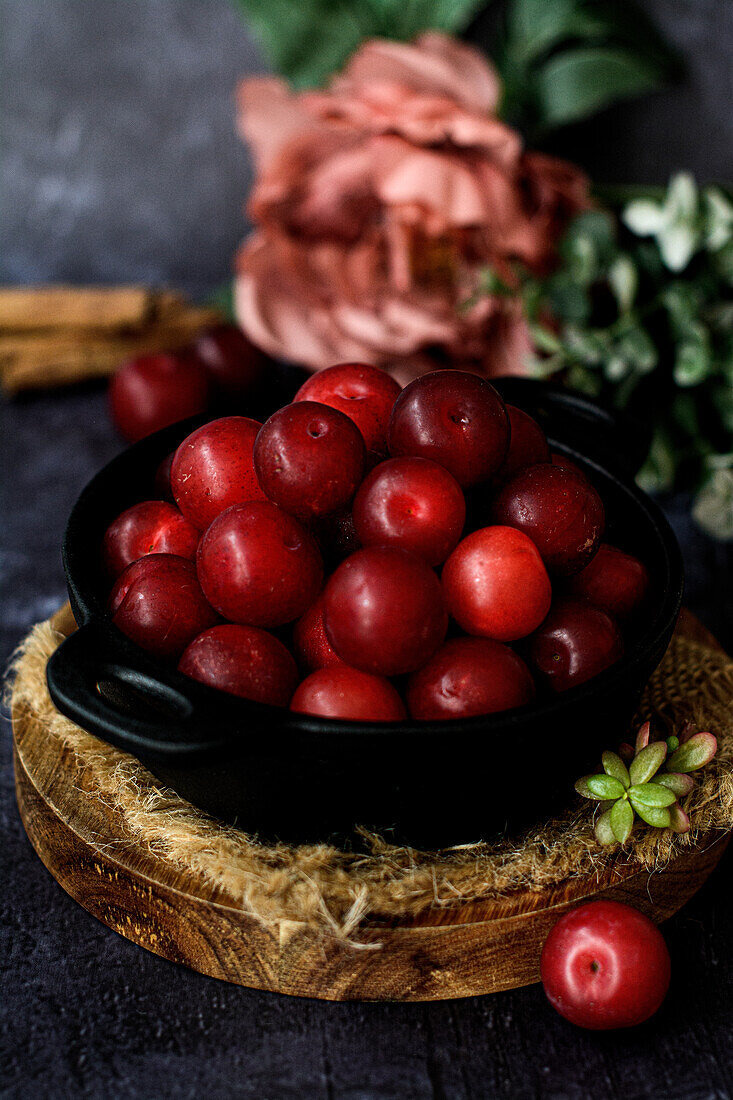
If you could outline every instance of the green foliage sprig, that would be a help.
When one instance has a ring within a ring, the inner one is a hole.
[[[514,282],[498,284],[495,273],[486,272],[485,292],[521,295],[537,353],[530,366],[540,377],[555,375],[574,388],[645,417],[655,426],[649,456],[638,480],[648,490],[692,489],[696,494],[692,512],[701,526],[715,537],[733,539],[733,202],[719,186],[699,189],[689,175],[674,176],[667,190],[638,197],[623,205],[617,213],[601,209],[585,212],[572,223],[559,246],[559,266],[549,277],[540,280],[517,268]]]
[[[530,138],[589,117],[619,100],[651,92],[675,77],[679,63],[633,0],[513,0],[507,6],[506,27],[495,60],[505,86],[501,113]]]
[[[678,833],[688,832],[690,828],[689,816],[680,804],[690,793],[695,785],[691,773],[699,770],[712,760],[717,750],[717,739],[709,732],[694,733],[689,724],[678,737],[671,737],[665,741],[652,741],[650,723],[646,722],[640,728],[634,746],[623,745],[619,753],[605,752],[602,758],[603,772],[586,776],[576,782],[575,789],[583,797],[598,801],[601,811],[595,822],[595,838],[603,845],[624,844],[631,834],[636,815],[648,825],[658,828],[669,828]]]

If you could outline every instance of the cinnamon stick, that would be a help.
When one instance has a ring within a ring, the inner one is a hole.
[[[0,288],[0,384],[7,393],[66,385],[111,374],[127,358],[145,353],[178,348],[190,342],[199,332],[220,322],[221,314],[215,309],[191,305],[179,294],[169,290],[155,291],[141,287],[82,288],[59,287]],[[51,315],[61,319],[59,325],[48,322]]]
[[[0,287],[0,331],[24,331],[42,329],[79,328],[118,329],[142,325],[153,316],[155,305],[155,294],[147,288],[137,286],[95,287],[46,286],[42,287]]]

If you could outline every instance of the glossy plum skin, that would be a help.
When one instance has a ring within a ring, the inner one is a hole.
[[[117,579],[110,594],[108,605],[114,624],[128,637],[154,656],[165,660],[178,659],[193,638],[218,622],[219,618],[206,600],[199,584],[194,563],[187,559],[168,554],[156,554],[146,556],[130,564]]]
[[[131,563],[149,554],[171,554],[191,560],[195,559],[200,533],[180,512],[174,505],[163,501],[147,501],[132,506],[115,519],[105,533],[103,541],[103,560],[108,573],[115,578]]]
[[[266,498],[254,470],[253,452],[254,442],[261,426],[259,422],[245,417],[232,416],[217,419],[195,430],[179,446],[174,456],[171,469],[171,487],[178,506],[183,514],[203,532],[221,512],[234,505]]]
[[[302,400],[279,409],[262,426],[254,445],[254,465],[259,482],[267,497],[290,514],[307,521],[342,511],[351,501],[363,477],[366,458],[364,441],[354,422],[344,414],[326,405]]]
[[[388,433],[389,451],[392,457],[416,456],[434,460],[447,469],[464,488],[486,481],[498,471],[505,459],[509,445],[510,427],[505,405],[497,392],[488,382],[471,373],[454,370],[444,370],[429,373],[407,385],[396,401],[391,415]]]
[[[528,535],[536,545],[549,572],[563,576],[577,572],[590,561],[600,542],[606,524],[603,504],[598,494],[586,479],[569,470],[547,463],[529,467],[521,471],[500,490],[493,503],[491,514],[494,523],[514,527]]]
[[[209,602],[228,620],[246,625],[272,627],[291,622],[303,614],[317,596],[322,584],[323,570],[321,555],[313,538],[300,522],[268,501],[253,501],[229,509],[218,517],[206,531],[199,545],[197,564],[199,580]]]
[[[462,540],[446,562],[442,575],[442,585],[448,611],[466,633],[506,642],[523,638],[538,628],[549,612],[552,598],[551,582],[537,548],[528,536],[511,527],[494,526],[477,530]]]
[[[532,465],[550,462],[550,452],[548,443],[542,428],[529,414],[514,406],[507,404],[506,409],[510,421],[511,433],[509,447],[505,460],[496,476],[499,483],[505,483],[521,470]]]
[[[315,374],[304,383],[295,395],[294,401],[314,401],[330,406],[346,414],[359,428],[368,452],[383,456],[387,451],[387,430],[393,405],[401,391],[400,384],[384,371],[376,367],[359,363],[344,363],[329,367]]]
[[[211,628],[199,635],[188,645],[181,658],[178,667],[182,673],[212,687],[256,702],[283,707],[288,706],[298,681],[298,673],[295,661],[284,645],[270,633],[255,627],[232,624],[223,624]]]
[[[122,365],[110,381],[108,399],[113,422],[127,441],[134,442],[166,426],[205,411],[210,397],[210,382],[206,371],[202,365],[189,351],[159,353],[141,356]]]
[[[323,594],[321,593],[311,606],[306,610],[293,628],[293,651],[300,667],[309,673],[321,668],[344,663],[332,647],[326,634],[323,616],[324,607]]]
[[[551,452],[551,456],[550,460],[553,465],[557,467],[574,473],[580,477],[587,480],[587,476],[580,466],[568,457],[557,452]]]
[[[291,710],[329,718],[370,722],[400,721],[406,719],[406,710],[398,693],[386,678],[340,664],[315,670],[297,688],[291,702]]]
[[[649,591],[650,579],[645,565],[637,558],[607,543],[602,543],[594,557],[587,566],[568,581],[568,590],[572,595],[586,600],[619,620],[631,619],[643,606]]]
[[[528,654],[530,664],[540,679],[555,692],[562,692],[587,681],[615,663],[624,653],[624,644],[617,624],[607,613],[581,600],[567,599],[554,604],[548,616],[529,641]]]
[[[615,901],[600,900],[582,905],[563,915],[550,932],[543,948],[540,965],[541,979],[550,1004],[565,1018],[578,1027],[595,1030],[605,1030],[635,1026],[650,1018],[662,1004],[670,983],[671,967],[668,949],[659,930],[646,916],[629,906]]]
[[[448,619],[438,578],[422,558],[401,549],[372,547],[359,550],[340,565],[329,579],[324,592],[324,619],[327,636],[334,649],[347,665],[380,675],[391,676],[413,671],[426,662],[439,647],[445,636]]]
[[[453,476],[443,467],[427,459],[408,457],[388,460],[375,467],[362,483],[353,504],[353,517],[357,537],[363,546],[395,546],[416,553],[433,566],[443,562],[458,543],[465,523],[466,507],[463,492]]]
[[[409,712],[416,720],[437,721],[464,718],[503,711],[530,703],[536,697],[532,676],[521,658],[509,647],[491,639],[462,637],[449,640],[425,665],[409,678],[406,695]]]
[[[204,366],[213,384],[221,393],[239,396],[250,393],[258,384],[268,361],[267,356],[249,340],[238,326],[231,324],[223,324],[203,332],[194,342],[193,351]]]

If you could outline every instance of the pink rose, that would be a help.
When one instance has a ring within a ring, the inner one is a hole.
[[[246,80],[239,89],[240,131],[252,148],[258,175],[248,210],[257,227],[237,254],[236,313],[247,334],[270,353],[318,369],[338,361],[360,360],[388,367],[404,380],[440,363],[466,367],[488,375],[522,372],[530,346],[526,326],[516,301],[483,297],[467,309],[481,270],[488,265],[509,278],[511,261],[520,261],[539,273],[552,268],[556,243],[571,215],[589,205],[588,182],[575,167],[557,159],[524,151],[518,134],[494,116],[500,91],[497,75],[477,51],[441,34],[428,32],[411,45],[378,40],[365,42],[326,90],[292,94],[282,80],[271,78]]]

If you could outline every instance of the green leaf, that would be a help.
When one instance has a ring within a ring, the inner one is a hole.
[[[595,799],[596,797],[589,788],[588,781],[592,776],[588,775],[583,777],[582,777],[575,782],[574,787],[577,793],[586,798]]]
[[[705,189],[703,194],[705,237],[705,246],[712,252],[718,251],[726,245],[733,236],[733,204],[723,190],[714,186]]]
[[[550,50],[569,37],[587,39],[614,32],[614,23],[609,13],[584,10],[578,0],[554,0],[550,3],[546,0],[514,0],[509,9],[509,24],[515,59],[527,62]]]
[[[666,744],[662,742],[652,742],[638,752],[631,764],[629,770],[631,782],[634,786],[647,783],[658,770],[663,762],[667,753]]]
[[[406,41],[429,29],[456,32],[464,29],[484,4],[482,0],[352,0],[235,0],[238,8],[251,25],[272,65],[297,88],[317,86],[342,66],[350,55],[366,39],[377,36]]]
[[[610,811],[610,822],[611,828],[616,839],[620,844],[624,844],[628,838],[632,830],[634,817],[634,813],[630,803],[624,799],[616,802]]]
[[[674,483],[677,467],[677,457],[668,433],[664,427],[656,426],[648,456],[637,476],[637,482],[641,488],[651,492],[667,491],[671,489]]]
[[[603,753],[602,758],[602,762],[605,773],[619,781],[625,789],[629,787],[630,783],[630,776],[627,768],[620,756],[612,752],[608,751]]]
[[[733,540],[733,471],[726,469],[719,469],[711,473],[699,490],[695,498],[692,511],[693,517],[698,525],[714,538],[725,540]]]
[[[589,298],[585,287],[579,284],[565,273],[560,272],[548,280],[547,289],[550,311],[555,318],[570,323],[582,324],[587,321],[591,310]]]
[[[632,324],[622,334],[616,344],[616,353],[634,367],[639,373],[646,374],[650,372],[658,365],[658,354],[654,343],[645,331],[640,325]]]
[[[562,125],[593,114],[619,100],[652,91],[660,85],[659,73],[655,65],[626,49],[597,46],[567,50],[550,58],[537,74],[536,84],[540,121],[546,128]]]
[[[650,741],[651,728],[650,721],[646,720],[639,728],[635,742],[635,752],[638,753],[649,745]]]
[[[530,334],[535,347],[539,351],[552,354],[561,350],[562,345],[555,333],[543,326],[538,324],[530,324]]]
[[[608,846],[613,845],[617,842],[611,821],[612,808],[599,815],[595,822],[594,831],[596,838],[601,845]]]
[[[669,808],[670,822],[670,826],[674,832],[680,834],[689,832],[690,828],[690,820],[688,815],[679,805],[675,804]]]
[[[648,782],[639,785],[629,787],[628,797],[635,809],[639,805],[645,807],[658,807],[663,808],[672,804],[676,800],[673,792],[667,788],[655,783]]]
[[[620,254],[615,260],[608,271],[608,282],[616,298],[620,313],[626,313],[631,309],[638,289],[638,273],[632,260],[626,254]]]
[[[631,232],[638,236],[644,236],[655,235],[661,230],[665,223],[665,214],[663,204],[647,198],[639,198],[629,203],[624,210],[622,216],[623,222]]]
[[[659,828],[666,828],[670,827],[671,821],[671,814],[670,809],[666,808],[651,807],[639,805],[634,808],[641,819],[651,826]]]
[[[685,337],[678,347],[673,370],[674,379],[678,386],[688,387],[697,385],[704,381],[710,374],[713,368],[711,347],[708,330],[699,322],[694,322],[688,326]]]
[[[227,321],[231,323],[235,323],[234,299],[234,285],[232,279],[216,288],[207,300],[207,304],[219,310]]]
[[[667,787],[678,798],[686,797],[694,787],[694,781],[690,776],[680,773],[664,773],[658,775],[655,779],[655,783]]]
[[[587,788],[591,792],[592,796],[598,799],[616,799],[623,796],[625,789],[621,782],[617,779],[605,774],[599,774],[588,777],[587,782]]]
[[[670,772],[680,772],[687,773],[699,770],[712,760],[717,751],[717,739],[710,732],[701,732],[696,734],[679,747],[672,755],[668,761],[667,766]]]

